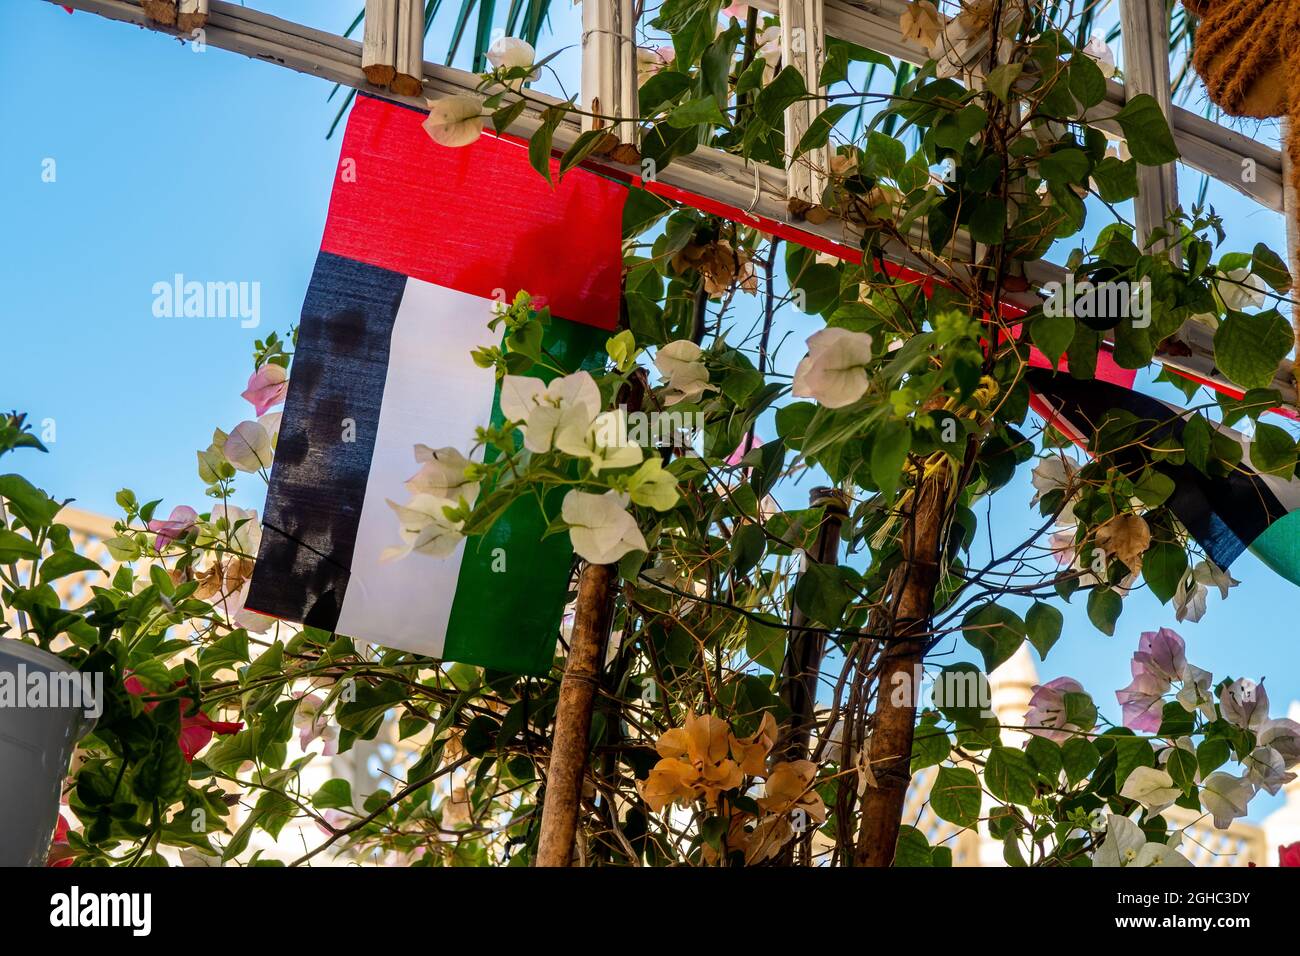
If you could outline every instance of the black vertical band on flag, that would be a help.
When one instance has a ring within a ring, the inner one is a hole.
[[[1148,452],[1131,445],[1114,454],[1115,463],[1132,478],[1149,464],[1172,480],[1175,488],[1166,504],[1218,568],[1226,569],[1270,524],[1288,512],[1265,481],[1244,462],[1224,476],[1208,476],[1191,464],[1175,464],[1166,460],[1153,462]],[[1057,414],[1088,440],[1111,411],[1124,411],[1152,424],[1143,443],[1148,447],[1170,437],[1181,447],[1186,422],[1176,409],[1147,395],[1099,380],[1082,380],[1040,369],[1030,369],[1027,374],[1030,386],[1056,408]]]
[[[321,251],[306,294],[266,502],[262,538],[246,604],[250,610],[331,631],[336,627],[346,590],[377,434],[393,329],[407,276]]]

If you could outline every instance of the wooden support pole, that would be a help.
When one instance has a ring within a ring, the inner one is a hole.
[[[398,0],[396,31],[396,56],[395,75],[390,88],[399,94],[411,96],[419,95],[423,90],[424,38],[424,0]]]
[[[811,734],[813,728],[818,678],[826,641],[825,633],[808,630],[810,622],[807,614],[796,605],[791,613],[791,628],[781,675],[780,696],[791,716],[782,727],[774,752],[778,759],[790,761],[807,759]],[[826,509],[813,548],[805,554],[804,567],[814,564],[837,565],[841,527],[847,516],[847,497],[835,488],[817,487],[810,492],[810,507]]]
[[[204,27],[207,22],[209,11],[209,0],[179,0],[177,11],[177,27],[181,32],[188,33]]]
[[[922,665],[939,573],[939,562],[951,480],[950,467],[945,465],[918,481],[900,537],[902,558],[890,581],[892,626],[880,658],[876,684],[876,706],[870,722],[870,738],[867,744],[870,772],[873,778],[863,795],[858,839],[854,854],[854,866],[887,867],[893,863],[910,779],[910,763],[916,719],[918,689],[917,672]]]
[[[811,150],[798,157],[793,156],[802,138],[825,107],[825,90],[818,85],[825,58],[825,39],[822,0],[780,0],[782,66],[792,66],[803,76],[806,89],[815,92],[816,96],[795,102],[785,111],[785,148],[787,155],[787,196],[790,201],[815,205],[820,204],[828,181],[830,149],[826,146]]]
[[[396,75],[397,49],[397,0],[366,0],[365,7],[362,59],[362,69],[368,81],[373,85],[385,87],[392,83]]]
[[[538,847],[534,865],[545,867],[567,867],[571,861],[588,755],[592,716],[612,613],[611,589],[616,577],[615,566],[586,564],[580,575],[573,630],[555,717],[555,731],[547,770]]]
[[[1297,171],[1294,166],[1291,149],[1284,148],[1282,152],[1283,170],[1283,214],[1286,230],[1288,249],[1288,263],[1292,278],[1291,295],[1295,301],[1292,306],[1292,321],[1295,340],[1295,364],[1291,370],[1299,388],[1300,386],[1300,197],[1297,193]],[[1290,143],[1293,135],[1292,121],[1288,118],[1282,118],[1281,138],[1284,145]]]
[[[1170,86],[1168,13],[1165,0],[1122,0],[1121,11],[1125,80],[1124,93],[1127,100],[1139,94],[1147,94],[1154,97],[1171,126],[1174,114]],[[1138,193],[1134,201],[1138,246],[1144,247],[1153,230],[1164,228],[1171,210],[1178,206],[1177,165],[1172,162],[1159,166],[1138,166]],[[1180,259],[1180,252],[1174,243],[1162,241],[1155,247],[1167,249],[1174,258]]]

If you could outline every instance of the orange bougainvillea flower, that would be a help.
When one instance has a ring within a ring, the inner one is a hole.
[[[752,736],[741,738],[731,737],[731,749],[733,756],[738,762],[743,773],[749,775],[763,775],[766,771],[767,758],[777,740],[778,732],[776,721],[770,712],[766,712],[757,731]]]
[[[825,821],[827,812],[820,795],[812,789],[818,768],[811,760],[778,763],[767,778],[764,796],[757,801],[765,812],[787,816],[798,810],[805,812],[819,825]]]
[[[733,737],[726,721],[709,715],[688,715],[682,727],[668,730],[656,741],[656,749],[662,758],[651,772],[647,780],[637,784],[641,794],[653,810],[657,811],[673,802],[687,803],[702,796],[711,801],[715,800],[720,792],[740,787],[744,775],[738,763],[729,757]]]

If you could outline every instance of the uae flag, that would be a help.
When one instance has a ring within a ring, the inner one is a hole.
[[[452,150],[435,144],[421,127],[425,114],[379,98],[359,96],[352,110],[342,145],[321,248],[304,304],[264,515],[262,540],[246,605],[251,610],[386,647],[518,673],[544,674],[552,663],[573,558],[567,535],[543,537],[548,520],[534,499],[519,499],[484,536],[465,539],[448,559],[414,552],[397,561],[382,561],[383,552],[401,544],[399,519],[386,500],[407,501],[405,483],[416,471],[415,446],[452,447],[469,456],[477,427],[502,423],[495,374],[470,360],[475,348],[501,345],[504,330],[488,330],[494,304],[523,290],[545,299],[553,315],[543,346],[561,367],[573,370],[603,359],[605,342],[620,313],[622,186],[576,168],[551,185],[530,165],[524,145],[486,134],[471,146]]]
[[[1222,475],[1208,475],[1191,463],[1154,462],[1134,441],[1113,455],[1117,464],[1126,474],[1135,475],[1149,465],[1172,480],[1174,490],[1166,503],[1214,564],[1225,570],[1247,549],[1257,556],[1263,563],[1293,583],[1300,584],[1300,483],[1293,475],[1283,476],[1262,472],[1251,463],[1249,443],[1239,431],[1209,421],[1212,444],[1235,443],[1242,451],[1239,465]],[[1048,421],[1085,449],[1091,449],[1099,427],[1115,411],[1129,412],[1142,423],[1136,431],[1146,449],[1169,439],[1186,450],[1185,434],[1191,413],[1110,381],[1081,380],[1033,367],[1027,377],[1035,395],[1034,406]]]

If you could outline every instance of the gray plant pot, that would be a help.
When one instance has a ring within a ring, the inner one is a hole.
[[[0,866],[44,866],[59,812],[61,787],[76,743],[93,728],[98,710],[98,688],[55,655],[16,640],[0,638]]]

